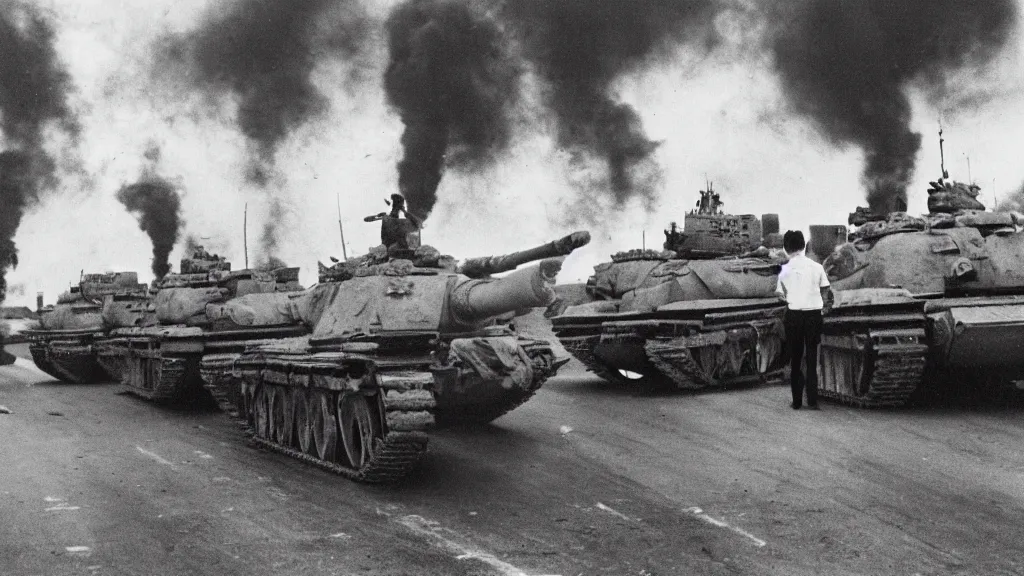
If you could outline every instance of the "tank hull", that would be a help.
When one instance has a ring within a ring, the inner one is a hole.
[[[98,361],[94,346],[96,340],[103,337],[102,332],[90,330],[51,330],[29,331],[24,333],[29,342],[29,347],[34,362],[39,369],[62,382],[76,384],[88,384],[109,381],[111,376]]]
[[[935,397],[973,397],[996,392],[991,387],[1008,386],[1010,381],[1024,378],[1024,296],[1004,296],[925,299],[903,296],[857,305],[841,306],[825,318],[819,358],[819,387],[822,395],[840,402],[861,407],[902,406],[915,399],[926,400]]]
[[[201,364],[204,355],[236,355],[241,353],[249,343],[266,339],[283,338],[304,334],[308,331],[301,326],[269,326],[239,330],[207,331],[192,327],[163,327],[115,330],[110,336],[96,343],[96,356],[100,364],[131,393],[157,403],[184,403],[195,400],[203,391]]]
[[[554,332],[565,347],[596,375],[616,383],[645,382],[676,389],[697,390],[763,383],[773,383],[780,380],[784,365],[782,320],[784,309],[776,299],[681,300],[651,312],[560,316],[553,319]]]
[[[390,333],[357,342],[334,342],[303,337],[251,345],[241,354],[210,354],[203,357],[200,369],[207,387],[224,411],[233,416],[256,444],[357,481],[369,483],[395,482],[409,473],[427,450],[429,431],[435,428],[487,423],[525,402],[560,365],[546,342],[514,336],[467,335],[448,339],[436,333]]]

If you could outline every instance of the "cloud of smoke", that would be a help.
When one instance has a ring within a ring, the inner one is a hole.
[[[151,145],[145,154],[147,161],[137,182],[123,185],[117,193],[116,197],[128,211],[136,215],[141,230],[147,233],[152,242],[153,256],[151,268],[156,278],[160,279],[170,271],[169,255],[178,239],[182,224],[180,210],[180,196],[178,187],[173,183],[159,176],[157,170],[160,158],[159,146]]]
[[[625,74],[639,70],[665,56],[684,43],[692,43],[704,51],[714,45],[713,19],[717,9],[714,0],[636,0],[625,2],[593,0],[560,1],[542,0],[507,0],[502,13],[516,31],[524,52],[547,85],[546,99],[556,118],[557,143],[579,159],[596,158],[606,165],[607,175],[589,185],[588,195],[610,192],[617,207],[637,196],[649,208],[655,199],[659,170],[651,158],[659,143],[647,138],[637,111],[627,104],[618,101],[613,89],[614,82]]]
[[[837,145],[855,145],[865,152],[863,179],[871,209],[882,212],[904,209],[922,135],[910,129],[911,109],[906,92],[911,85],[921,85],[935,101],[941,98],[949,74],[957,69],[987,64],[1009,38],[1018,16],[1014,0],[994,0],[980,3],[969,0],[864,0],[840,3],[833,0],[804,0],[796,2],[773,4],[768,8],[773,31],[771,48],[786,97],[795,111],[811,119],[824,136]]]
[[[6,271],[19,263],[14,238],[26,210],[38,201],[40,193],[56,185],[56,161],[43,149],[43,136],[45,128],[53,126],[73,136],[78,136],[78,121],[66,102],[72,82],[58,59],[54,47],[54,32],[50,23],[31,5],[8,1],[0,4],[0,120],[0,130],[7,150],[0,152],[0,303],[4,300],[6,292]]]
[[[411,210],[422,217],[429,215],[436,201],[436,191],[446,167],[472,169],[484,166],[509,144],[510,136],[510,111],[518,99],[520,69],[509,56],[502,34],[494,20],[474,11],[469,5],[445,0],[410,0],[399,5],[391,13],[386,24],[390,61],[384,77],[384,85],[389,103],[397,110],[405,126],[402,138],[403,156],[398,166],[400,191],[407,198]]]
[[[264,188],[270,180],[278,147],[295,129],[326,111],[329,102],[311,81],[317,64],[328,58],[350,59],[359,53],[367,33],[366,15],[357,0],[235,0],[217,4],[198,28],[188,33],[167,38],[158,65],[165,66],[168,72],[181,74],[190,87],[215,98],[230,97],[237,102],[237,127],[252,145],[253,157],[245,178],[251,183]]]

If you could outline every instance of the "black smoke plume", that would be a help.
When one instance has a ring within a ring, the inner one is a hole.
[[[19,263],[14,238],[24,213],[38,201],[40,193],[53,188],[57,181],[55,160],[43,149],[43,132],[51,124],[75,138],[78,132],[77,120],[67,104],[67,96],[71,88],[70,78],[59,61],[54,48],[54,31],[49,22],[31,5],[7,1],[0,3],[0,129],[6,149],[0,153],[0,303],[4,300],[6,292],[6,271]]]
[[[709,49],[714,43],[712,22],[716,11],[715,0],[637,0],[625,1],[603,0],[507,0],[502,13],[518,32],[524,52],[548,86],[547,101],[556,118],[557,142],[576,157],[597,158],[607,166],[607,186],[618,206],[638,195],[649,206],[656,193],[650,174],[659,172],[650,157],[659,144],[646,136],[638,113],[630,106],[618,101],[613,89],[614,82],[624,74],[642,69],[660,56],[669,56],[674,47],[692,41],[701,49]]]
[[[804,0],[771,5],[774,34],[771,45],[786,97],[796,111],[810,118],[824,135],[835,144],[854,144],[865,152],[863,179],[871,209],[882,212],[906,209],[907,188],[914,171],[922,135],[910,129],[911,111],[906,91],[911,84],[922,86],[934,98],[941,95],[950,72],[966,67],[986,64],[1008,40],[1018,17],[1014,0],[905,0],[898,2],[890,0]]]
[[[385,74],[384,85],[389,103],[397,109],[405,126],[402,138],[403,156],[398,166],[400,190],[407,199],[411,210],[423,218],[429,215],[436,201],[436,190],[446,167],[472,168],[484,165],[508,145],[510,137],[510,110],[517,100],[520,71],[508,55],[502,34],[494,20],[476,12],[467,4],[441,0],[411,0],[397,6],[391,13],[386,23],[390,61]]]
[[[117,199],[123,204],[128,211],[136,215],[140,229],[148,235],[152,244],[153,257],[151,269],[156,278],[160,279],[170,271],[169,255],[178,240],[182,224],[180,210],[180,195],[177,185],[159,176],[156,169],[159,162],[159,148],[151,147],[146,153],[146,157],[149,161],[137,182],[123,185],[116,194]]]
[[[328,58],[350,58],[359,53],[366,34],[366,18],[358,0],[235,0],[221,3],[209,13],[201,27],[189,33],[168,38],[158,65],[170,64],[168,71],[184,71],[185,81],[194,89],[214,97],[231,96],[237,103],[237,126],[252,145],[255,154],[247,174],[247,181],[262,187],[268,184],[278,147],[293,130],[327,110],[328,100],[312,82],[312,75],[318,63]]]

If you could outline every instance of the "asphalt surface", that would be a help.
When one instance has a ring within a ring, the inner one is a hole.
[[[118,392],[116,385],[73,386],[54,382],[23,360],[0,370],[0,403],[12,412],[0,416],[0,575],[310,574],[441,575],[891,574],[1024,574],[1024,408],[992,405],[867,412],[827,404],[820,412],[789,410],[786,389],[777,387],[695,395],[631,395],[580,373],[553,380],[529,403],[483,429],[438,432],[420,469],[402,484],[385,488],[359,485],[272,453],[250,448],[230,420],[212,408],[164,409]]]

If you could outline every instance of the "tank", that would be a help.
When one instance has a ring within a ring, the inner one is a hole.
[[[557,359],[549,342],[515,332],[515,315],[551,303],[552,287],[563,257],[590,240],[583,231],[533,249],[504,256],[467,260],[461,267],[429,246],[380,248],[357,261],[322,267],[318,286],[287,298],[288,310],[311,331],[308,336],[248,345],[241,355],[210,355],[203,359],[203,374],[219,403],[241,421],[255,443],[358,481],[377,483],[397,480],[406,474],[426,450],[430,428],[489,422],[526,401],[567,359]],[[520,265],[539,260],[539,264],[517,269]],[[499,279],[489,275],[512,271]]]
[[[95,343],[104,337],[110,326],[104,324],[104,308],[109,300],[111,307],[143,307],[147,297],[147,285],[139,282],[136,272],[112,272],[97,274],[82,274],[78,286],[72,286],[68,292],[60,296],[56,305],[39,310],[41,329],[24,331],[34,362],[38,368],[57,379],[69,383],[95,383],[110,379],[110,374],[97,362]]]
[[[674,222],[666,232],[665,251],[636,250],[614,254],[611,262],[599,264],[586,286],[591,301],[568,307],[552,319],[553,329],[562,344],[593,373],[613,383],[691,390],[780,381],[783,365],[783,306],[774,293],[783,255],[767,247],[779,245],[778,216],[768,215],[759,220],[753,215],[734,216],[722,213],[720,197],[708,187],[693,211],[685,215],[683,231]]]
[[[943,394],[983,394],[993,391],[988,385],[1024,378],[1024,252],[1023,215],[1006,212],[987,212],[977,198],[980,187],[941,179],[930,184],[927,215],[916,217],[900,212],[880,216],[862,208],[850,215],[850,223],[857,226],[847,243],[838,246],[824,263],[837,299],[832,312],[825,317],[819,357],[819,386],[822,396],[861,407],[900,406],[913,399]]]
[[[167,403],[185,403],[196,400],[202,392],[200,362],[203,355],[241,351],[249,340],[287,337],[304,334],[306,329],[278,311],[281,294],[299,291],[298,268],[282,268],[271,271],[241,270],[232,272],[230,263],[216,255],[207,253],[201,246],[196,248],[180,263],[180,274],[170,274],[155,282],[144,310],[119,307],[110,299],[104,312],[109,329],[94,345],[97,362],[131,393],[152,401]],[[259,325],[253,325],[258,316]]]

